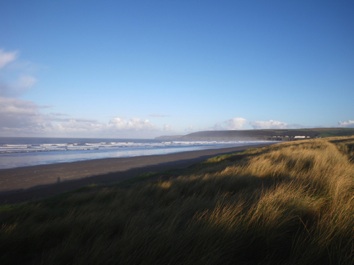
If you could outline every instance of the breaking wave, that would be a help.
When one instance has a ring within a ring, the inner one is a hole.
[[[0,169],[44,164],[48,164],[78,161],[94,159],[138,156],[149,155],[155,155],[197,150],[230,147],[247,145],[261,143],[252,141],[168,141],[133,139],[78,139],[56,138],[0,138]]]

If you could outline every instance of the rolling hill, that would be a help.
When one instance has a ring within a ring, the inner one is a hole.
[[[347,136],[354,135],[354,128],[313,128],[309,129],[271,129],[249,130],[235,130],[213,131],[202,131],[196,132],[181,136],[163,136],[156,138],[162,140],[172,140],[195,141],[221,141],[264,140],[293,140],[300,139],[319,138],[333,136]]]

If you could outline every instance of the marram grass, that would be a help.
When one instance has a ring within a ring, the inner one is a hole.
[[[131,184],[101,187],[89,187],[48,200],[11,206],[2,206],[0,212],[0,264],[193,264],[353,264],[354,212],[354,174],[353,153],[354,137],[345,137],[282,143],[268,147],[214,158],[187,170],[176,177],[171,173],[161,174],[160,179]]]

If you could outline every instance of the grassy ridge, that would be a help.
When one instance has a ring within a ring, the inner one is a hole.
[[[354,137],[321,139],[279,144],[264,148],[214,158],[187,170],[175,177],[173,173],[161,174],[158,181],[145,181],[133,184],[104,187],[90,187],[49,200],[13,206],[2,206],[0,212],[1,231],[0,236],[0,264],[352,264],[353,257],[354,197]]]

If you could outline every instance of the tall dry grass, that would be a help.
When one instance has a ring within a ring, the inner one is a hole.
[[[353,254],[354,202],[353,198],[354,182],[354,170],[351,147],[354,137],[346,137],[283,143],[260,149],[253,149],[246,152],[214,158],[194,167],[178,177],[170,177],[163,174],[159,181],[145,182],[131,186],[93,187],[50,200],[10,207],[3,207],[0,216],[1,225],[0,242],[1,264],[352,264]]]

